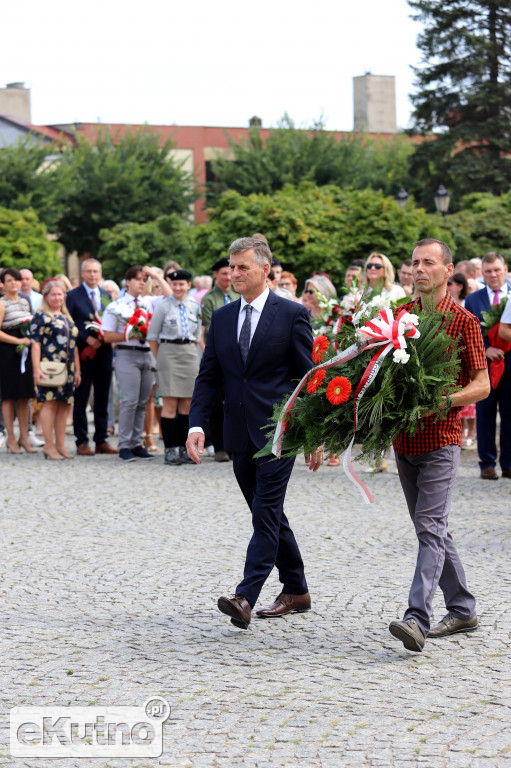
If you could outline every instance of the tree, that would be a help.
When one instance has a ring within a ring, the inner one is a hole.
[[[455,197],[455,205],[461,195],[469,191],[500,193],[508,189],[511,182],[511,114],[509,104],[511,92],[511,3],[507,0],[409,0],[409,4],[416,12],[414,18],[424,24],[424,29],[418,38],[418,46],[423,54],[420,66],[414,69],[416,92],[411,96],[414,109],[411,132],[426,134],[436,132],[434,138],[419,145],[411,161],[411,175],[415,180],[414,194],[420,198],[420,187],[429,198],[439,182],[449,186]]]
[[[97,255],[102,264],[105,276],[121,281],[128,267],[137,264],[163,267],[168,259],[174,259],[184,267],[194,268],[194,260],[192,246],[194,228],[175,213],[150,222],[140,224],[131,222],[119,224],[109,230],[101,230],[99,234],[102,242]]]
[[[244,197],[233,191],[224,192],[215,211],[210,212],[210,223],[197,228],[195,249],[205,267],[212,264],[219,256],[226,254],[229,244],[238,237],[258,231],[266,235],[273,253],[302,283],[314,269],[329,272],[335,285],[340,288],[346,267],[356,258],[367,258],[372,250],[383,251],[396,265],[410,256],[413,245],[421,237],[438,235],[440,222],[434,223],[422,208],[416,208],[412,200],[400,210],[393,198],[370,190],[342,190],[333,185],[318,187],[309,182],[304,182],[297,187],[289,185],[272,195],[254,194]]]
[[[461,210],[454,214],[445,217],[438,223],[444,236],[452,241],[455,261],[477,257],[481,258],[487,251],[498,251],[510,264],[511,254],[511,193],[496,197],[486,193],[475,193],[461,198],[460,206]]]
[[[0,264],[1,268],[12,267],[18,269],[27,268],[31,270],[36,278],[40,281],[62,271],[62,264],[57,253],[58,243],[49,239],[45,224],[39,221],[37,214],[33,211],[17,211],[1,207],[0,212]]]
[[[66,196],[66,210],[59,223],[59,238],[68,251],[77,251],[80,255],[85,253],[96,254],[101,244],[100,231],[127,222],[144,223],[171,213],[187,216],[195,196],[192,177],[169,157],[173,146],[169,140],[160,147],[158,136],[139,129],[135,134],[127,133],[119,139],[108,130],[101,130],[95,143],[91,143],[84,137],[78,137],[76,149],[65,149],[60,166],[61,172],[69,172],[70,184]]]
[[[18,211],[30,208],[36,212],[40,220],[46,224],[51,231],[55,231],[55,226],[62,211],[62,193],[65,186],[65,180],[58,167],[59,159],[57,153],[59,147],[41,143],[35,136],[30,134],[13,144],[0,149],[0,206]]]
[[[303,181],[310,181],[319,186],[334,184],[340,187],[367,188],[380,189],[387,194],[395,194],[400,186],[408,186],[407,167],[408,158],[412,150],[410,140],[403,136],[397,136],[391,139],[377,139],[365,134],[346,134],[339,140],[331,133],[326,131],[320,120],[308,129],[297,129],[289,116],[284,115],[277,128],[270,130],[266,143],[262,140],[260,129],[256,127],[251,128],[248,142],[237,143],[232,137],[228,136],[234,160],[215,159],[211,168],[219,181],[208,184],[208,203],[214,207],[220,194],[227,189],[232,189],[243,195],[254,193],[271,194],[281,189],[287,184],[297,185]]]

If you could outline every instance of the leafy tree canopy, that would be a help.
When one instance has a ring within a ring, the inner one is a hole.
[[[64,175],[59,173],[58,154],[58,147],[47,144],[43,146],[37,138],[30,134],[11,145],[0,148],[0,206],[15,210],[33,209],[41,220],[54,232],[62,207],[62,195],[66,187]]]
[[[168,259],[173,259],[183,266],[194,269],[195,261],[192,246],[194,229],[176,213],[142,224],[131,222],[119,224],[109,230],[104,228],[99,234],[102,242],[97,255],[102,264],[105,277],[118,281],[122,280],[127,268],[135,264],[146,264],[163,268]]]
[[[455,194],[454,204],[469,191],[500,193],[507,190],[511,181],[511,132],[509,99],[511,82],[511,3],[507,0],[408,0],[415,13],[414,18],[425,25],[418,39],[418,46],[422,52],[422,62],[415,70],[416,93],[411,96],[414,107],[412,132],[426,133],[438,132],[435,138],[418,146],[411,162],[411,174],[415,182],[414,192],[420,200],[420,187],[426,188],[429,199],[432,186],[442,182]]]
[[[60,231],[59,238],[69,252],[75,250],[80,254],[97,254],[101,243],[99,232],[122,223],[144,223],[172,213],[186,216],[195,197],[192,178],[169,157],[173,146],[170,140],[160,147],[158,136],[139,129],[135,134],[127,133],[119,140],[106,128],[101,131],[95,143],[91,143],[83,137],[78,137],[75,150],[65,149],[60,166],[63,172],[70,171],[70,184],[65,198],[66,209],[59,225]]]
[[[218,159],[211,164],[218,181],[208,186],[209,203],[215,204],[221,192],[231,188],[243,195],[254,193],[272,194],[288,184],[297,185],[303,181],[310,181],[319,186],[333,184],[342,187],[381,189],[385,194],[395,194],[400,187],[409,185],[407,162],[412,149],[410,140],[401,135],[390,139],[378,139],[369,135],[346,133],[339,140],[330,132],[326,132],[320,120],[309,129],[298,129],[288,115],[284,115],[277,128],[270,130],[266,143],[262,139],[259,127],[251,128],[248,142],[237,143],[232,137],[228,137],[234,160]]]
[[[32,210],[18,211],[0,207],[0,264],[1,268],[12,267],[18,269],[27,268],[31,270],[36,278],[40,281],[62,271],[62,265],[57,252],[59,244],[49,239],[45,224],[39,221],[36,213]]]
[[[437,236],[440,230],[440,218],[434,220],[411,201],[401,210],[392,198],[370,190],[342,190],[333,185],[318,187],[307,181],[296,187],[288,186],[272,195],[252,194],[244,197],[234,191],[224,192],[216,209],[210,213],[210,223],[197,228],[195,249],[206,269],[221,255],[226,255],[230,243],[235,239],[258,231],[266,235],[275,256],[302,282],[315,270],[323,270],[329,273],[337,287],[341,286],[345,269],[356,258],[367,258],[372,250],[382,251],[397,265],[410,256],[414,242],[422,237]]]

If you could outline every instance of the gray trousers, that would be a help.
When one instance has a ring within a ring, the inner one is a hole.
[[[143,429],[146,406],[154,383],[154,373],[152,369],[155,361],[150,351],[128,350],[117,349],[116,376],[120,394],[120,401],[118,431],[118,447],[131,449],[141,445],[143,441]]]
[[[467,588],[464,570],[448,528],[448,514],[450,510],[452,491],[460,458],[460,446],[448,445],[436,450],[416,456],[396,454],[395,458],[400,480],[419,543],[419,548],[415,573],[409,595],[409,605],[403,619],[414,618],[425,636],[429,630],[433,597],[438,586],[442,589],[447,610],[456,618],[469,619],[476,615],[475,599]]]

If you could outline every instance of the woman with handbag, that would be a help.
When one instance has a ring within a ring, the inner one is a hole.
[[[31,329],[32,345],[32,362],[38,402],[43,403],[39,417],[39,423],[42,429],[45,441],[43,449],[45,459],[58,460],[74,458],[67,451],[65,445],[66,423],[68,408],[74,401],[74,388],[80,384],[80,361],[76,341],[78,331],[66,307],[64,290],[58,280],[50,280],[42,288],[43,299],[41,306],[33,317]]]
[[[6,268],[1,272],[0,277],[4,293],[0,301],[0,388],[2,399],[2,413],[7,433],[6,449],[13,454],[21,454],[20,446],[28,453],[36,452],[30,445],[28,433],[29,419],[29,399],[34,397],[34,391],[31,361],[28,353],[31,341],[24,329],[31,317],[31,310],[28,300],[18,295],[21,288],[21,273],[13,268]],[[15,415],[18,420],[20,435],[17,442],[14,432]]]

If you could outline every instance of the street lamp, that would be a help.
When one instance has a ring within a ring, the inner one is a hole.
[[[450,196],[448,192],[442,184],[438,188],[434,196],[434,201],[437,212],[439,212],[444,216],[447,214],[449,206],[450,200]]]
[[[399,191],[395,197],[394,198],[399,207],[402,208],[405,206],[409,198],[409,196],[407,192],[404,187],[401,187]]]

